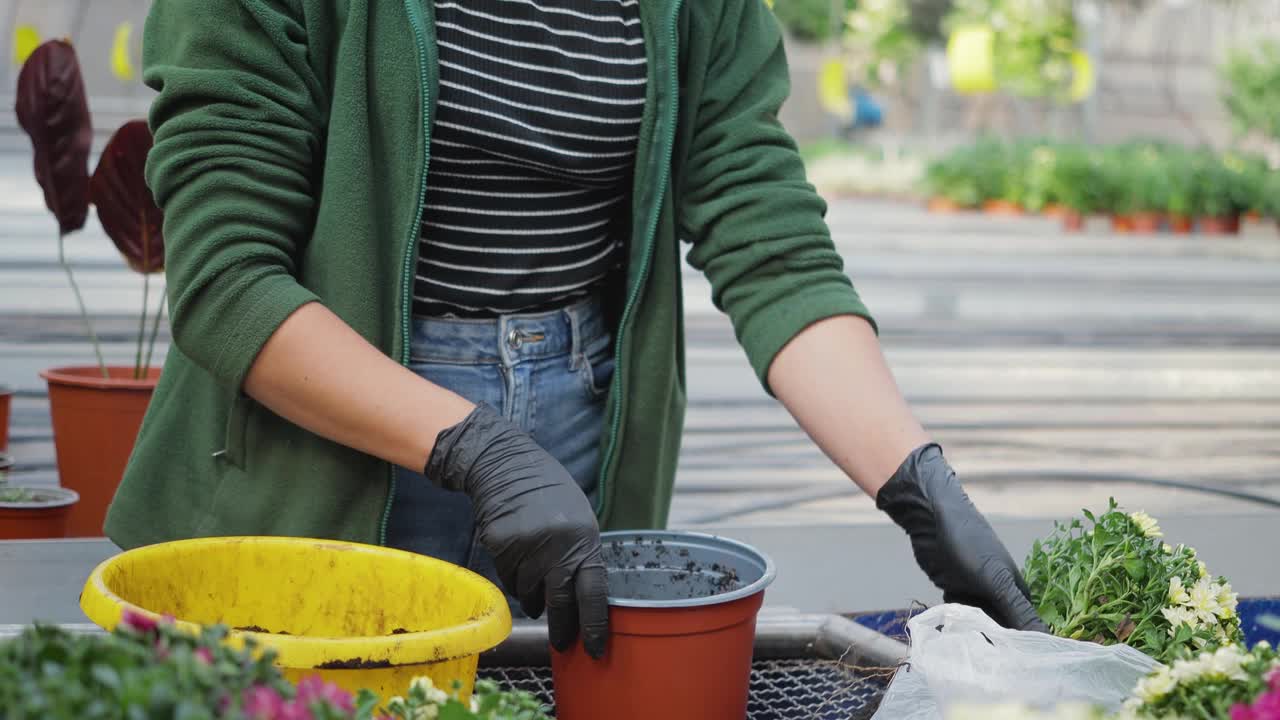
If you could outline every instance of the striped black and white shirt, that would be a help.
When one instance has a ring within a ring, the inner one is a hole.
[[[637,0],[434,0],[440,81],[433,132],[415,290],[415,314],[430,316],[480,316],[547,308],[589,292],[620,266],[627,232],[629,192],[646,89],[646,61]]]

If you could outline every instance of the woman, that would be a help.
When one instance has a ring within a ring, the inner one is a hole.
[[[340,11],[327,0],[167,0],[153,4],[145,36],[145,81],[158,92],[150,117],[156,139],[146,174],[164,215],[174,345],[106,526],[121,547],[202,535],[283,534],[390,544],[470,566],[496,578],[530,617],[546,611],[553,645],[564,649],[579,635],[595,657],[605,650],[609,622],[598,528],[659,527],[666,522],[683,414],[684,384],[678,236],[691,242],[689,261],[705,273],[764,387],[782,401],[823,450],[909,534],[919,564],[950,599],[978,604],[1007,625],[1040,628],[1015,565],[906,406],[883,360],[869,315],[846,277],[793,143],[776,118],[789,83],[779,28],[761,0],[349,0]]]

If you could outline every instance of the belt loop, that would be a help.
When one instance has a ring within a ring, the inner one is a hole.
[[[575,306],[563,308],[562,312],[566,315],[569,324],[571,340],[570,358],[570,371],[578,370],[582,361],[582,354],[579,323],[579,317]]]

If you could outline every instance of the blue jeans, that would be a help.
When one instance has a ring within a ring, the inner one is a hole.
[[[592,298],[553,312],[480,320],[429,318],[414,318],[410,368],[420,376],[475,403],[485,403],[504,414],[564,466],[593,502],[600,463],[599,446],[604,423],[604,403],[614,370],[612,335],[600,303]],[[387,533],[387,545],[435,557],[473,570],[498,583],[491,555],[478,543],[468,496],[439,488],[420,473],[399,469]]]

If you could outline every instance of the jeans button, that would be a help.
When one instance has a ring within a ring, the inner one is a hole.
[[[514,328],[507,333],[507,340],[508,346],[512,349],[519,349],[522,343],[522,339],[520,333]]]

